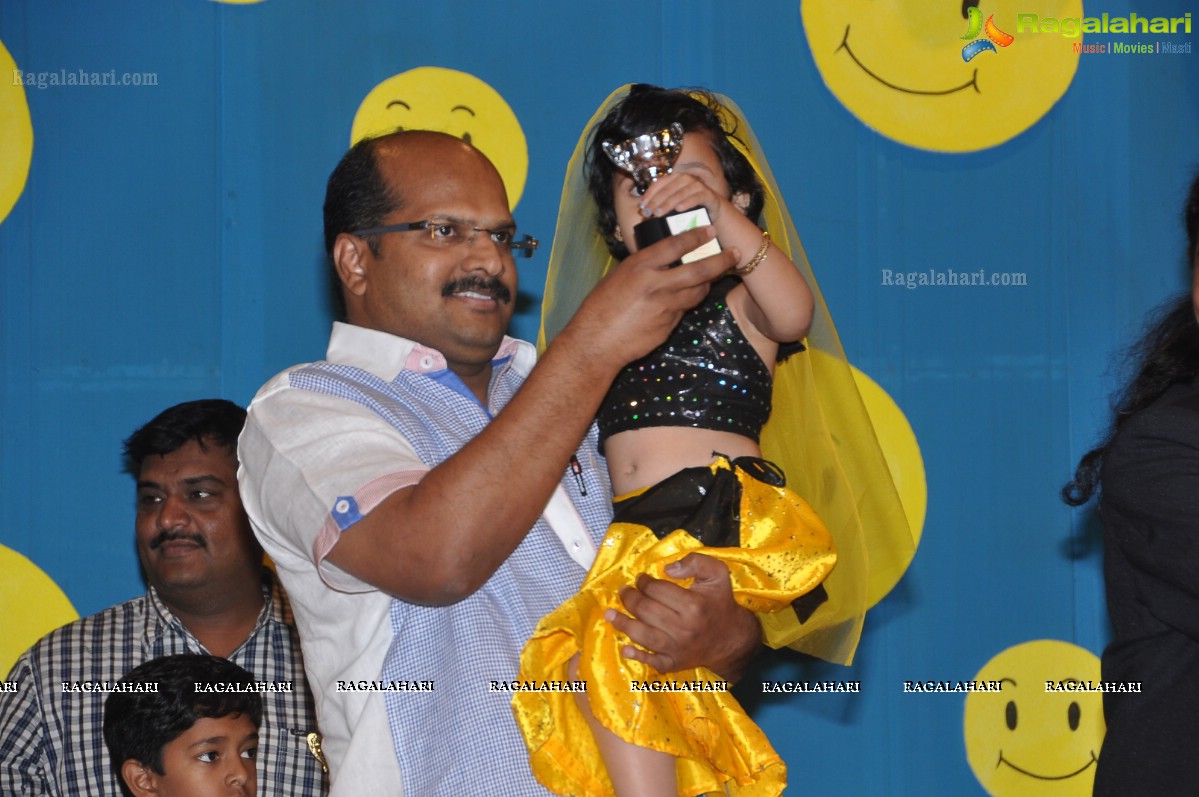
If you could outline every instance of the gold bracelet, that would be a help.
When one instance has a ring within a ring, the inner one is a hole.
[[[732,272],[737,275],[743,277],[751,273],[762,263],[766,256],[770,245],[770,237],[768,231],[762,231],[762,244],[754,256],[745,266],[732,269]]]

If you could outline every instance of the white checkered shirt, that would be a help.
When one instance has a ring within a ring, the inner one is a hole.
[[[61,684],[85,681],[116,682],[135,666],[164,655],[208,652],[150,589],[149,593],[69,624],[45,636],[18,659],[7,680],[18,682],[17,692],[0,693],[0,795],[60,795],[64,797],[122,794],[102,736],[104,692],[64,692]],[[285,594],[269,575],[263,589],[267,600],[249,639],[227,658],[254,674],[259,681],[293,683],[293,692],[263,693],[263,717],[257,763],[259,794],[272,797],[319,797],[327,791],[320,765],[308,750],[307,734],[315,730],[315,716],[302,664],[298,638]]]

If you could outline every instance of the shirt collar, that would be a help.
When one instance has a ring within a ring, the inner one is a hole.
[[[446,360],[440,352],[416,342],[384,332],[341,322],[334,322],[326,357],[328,361],[359,368],[389,382],[404,370],[422,373],[441,371],[447,368]],[[536,360],[536,353],[532,344],[505,335],[492,362],[511,359],[515,368],[523,375],[527,375]]]
[[[159,596],[155,588],[151,586],[148,592],[148,599],[152,612],[150,616],[154,621],[154,633],[147,636],[160,637],[168,625],[178,631],[187,634],[187,631],[181,621],[176,618]]]
[[[289,608],[284,597],[281,585],[270,570],[264,568],[262,576],[262,590],[264,598],[264,604],[251,634],[247,637],[247,641],[269,623],[278,623],[287,624]],[[155,641],[165,633],[168,627],[194,641],[197,648],[203,648],[182,622],[161,599],[155,588],[151,586],[148,592],[148,600],[152,610],[150,616],[152,628],[147,629],[147,639]]]

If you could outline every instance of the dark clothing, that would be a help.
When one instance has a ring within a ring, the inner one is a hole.
[[[1115,635],[1102,656],[1103,681],[1141,682],[1141,693],[1110,693],[1103,695],[1107,732],[1099,758],[1094,795],[1151,795],[1194,794],[1199,787],[1199,618],[1199,382],[1176,386],[1125,423],[1104,458],[1100,510],[1105,540],[1105,575],[1108,608]]]
[[[733,470],[703,466],[683,469],[638,493],[625,497],[617,497],[614,503],[613,523],[635,523],[646,527],[661,539],[677,529],[684,529],[707,547],[735,547],[740,545],[741,511],[741,491],[739,482]],[[760,458],[745,456],[731,461],[732,465],[741,469],[757,480],[775,487],[786,487],[785,476],[776,465]]]
[[[617,376],[600,409],[597,420],[600,431],[600,447],[609,436],[622,431],[652,427],[681,426],[733,432],[757,441],[771,411],[772,373],[736,324],[725,298],[740,281],[737,277],[726,277],[713,284],[705,300],[684,315],[665,343],[649,354],[625,367]]]

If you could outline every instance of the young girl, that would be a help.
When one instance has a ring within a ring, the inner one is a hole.
[[[624,640],[602,617],[605,610],[619,607],[618,589],[644,571],[662,579],[664,567],[703,545],[729,565],[736,600],[760,614],[767,642],[777,647],[803,638],[803,649],[845,663],[852,657],[865,605],[865,566],[857,495],[844,484],[831,434],[820,437],[822,417],[789,419],[791,432],[808,451],[805,465],[824,456],[823,464],[807,477],[841,524],[837,545],[845,578],[819,587],[838,559],[823,525],[806,503],[784,488],[780,469],[763,460],[758,437],[771,412],[772,374],[779,350],[797,350],[813,319],[813,280],[775,197],[767,194],[749,157],[734,144],[739,125],[734,115],[712,95],[636,86],[597,113],[585,156],[572,158],[550,268],[543,333],[551,335],[595,281],[576,268],[587,261],[608,268],[608,256],[580,255],[595,242],[577,238],[580,170],[589,182],[584,206],[598,211],[599,232],[612,258],[621,259],[634,249],[633,228],[642,219],[702,205],[707,210],[722,246],[742,253],[736,272],[714,283],[706,300],[684,317],[666,344],[621,372],[597,419],[616,498],[614,520],[580,594],[543,619],[522,657],[522,679],[585,680],[587,694],[518,693],[513,708],[529,744],[534,771],[545,785],[561,794],[695,794],[729,788],[740,794],[780,794],[786,770],[762,733],[710,672],[672,673],[666,681],[650,667],[620,656]],[[675,167],[639,196],[630,177],[608,162],[600,146],[665,128],[681,122],[685,140]],[[793,394],[814,373],[810,361],[787,384]],[[821,342],[837,341],[820,304]],[[773,239],[755,224],[765,205]],[[809,398],[802,411],[825,415]],[[805,269],[803,274],[780,246],[789,249]]]

